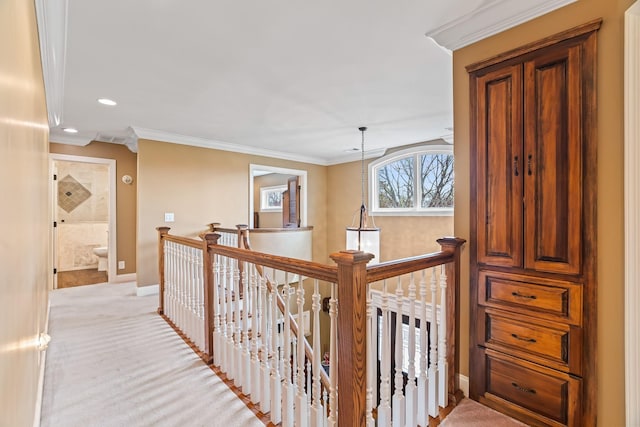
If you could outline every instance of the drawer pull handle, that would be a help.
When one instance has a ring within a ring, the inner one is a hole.
[[[512,386],[518,390],[523,392],[532,394],[536,394],[536,390],[534,389],[522,387],[518,384],[514,382],[511,382]]]
[[[538,298],[534,295],[528,295],[522,294],[518,292],[512,292],[512,296],[520,298],[529,299],[534,300]]]
[[[534,343],[536,342],[536,339],[530,338],[526,338],[518,336],[520,335],[514,334],[512,332],[511,336],[516,339],[527,342]]]

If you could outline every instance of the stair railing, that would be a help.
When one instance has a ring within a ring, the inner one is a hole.
[[[456,292],[458,288],[459,254],[463,239],[440,239],[441,251],[423,256],[383,263],[367,267],[372,255],[351,250],[332,254],[333,266],[250,251],[247,226],[224,230],[216,225],[209,228],[216,232],[203,234],[200,241],[168,235],[168,228],[160,228],[160,314],[189,341],[207,363],[214,363],[275,424],[286,426],[330,426],[375,425],[384,426],[427,425],[430,418],[439,418],[442,409],[456,402],[455,366]],[[181,252],[200,247],[202,258],[192,254],[186,257],[195,261],[181,262]],[[202,265],[202,275],[191,272],[191,264]],[[237,236],[237,240],[223,240],[225,234]],[[305,328],[307,312],[311,328]],[[414,331],[407,325],[417,325]]]

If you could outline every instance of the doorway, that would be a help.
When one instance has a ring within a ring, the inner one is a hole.
[[[249,179],[250,186],[249,191],[249,228],[282,228],[293,222],[299,227],[307,227],[307,171],[260,165],[250,164]],[[290,212],[286,212],[289,202],[295,194],[294,200],[296,207],[293,221]],[[271,193],[275,196],[275,206],[269,203]],[[292,186],[291,182],[295,182],[292,188],[288,188]],[[286,190],[288,194],[282,195]]]
[[[53,246],[54,288],[61,288],[108,282],[116,276],[116,238],[115,211],[116,205],[115,184],[116,160],[57,154],[50,154],[50,163],[52,182]]]

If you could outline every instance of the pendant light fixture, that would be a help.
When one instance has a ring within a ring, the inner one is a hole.
[[[361,205],[359,210],[354,215],[354,220],[351,227],[347,227],[346,232],[346,248],[349,250],[357,250],[373,254],[375,258],[369,263],[377,263],[381,260],[379,259],[380,249],[380,229],[376,227],[372,217],[369,217],[365,202],[366,186],[366,180],[364,151],[364,134],[368,127],[359,127],[362,136],[361,143]]]

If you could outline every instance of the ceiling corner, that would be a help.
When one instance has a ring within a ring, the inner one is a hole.
[[[574,2],[578,0],[546,0],[533,2],[528,0],[486,0],[477,8],[471,12],[431,30],[427,31],[426,36],[442,47],[451,50],[456,50],[528,21]]]
[[[63,109],[64,83],[66,54],[67,20],[68,0],[35,0],[36,14],[42,66],[49,126],[54,128],[62,123]]]

